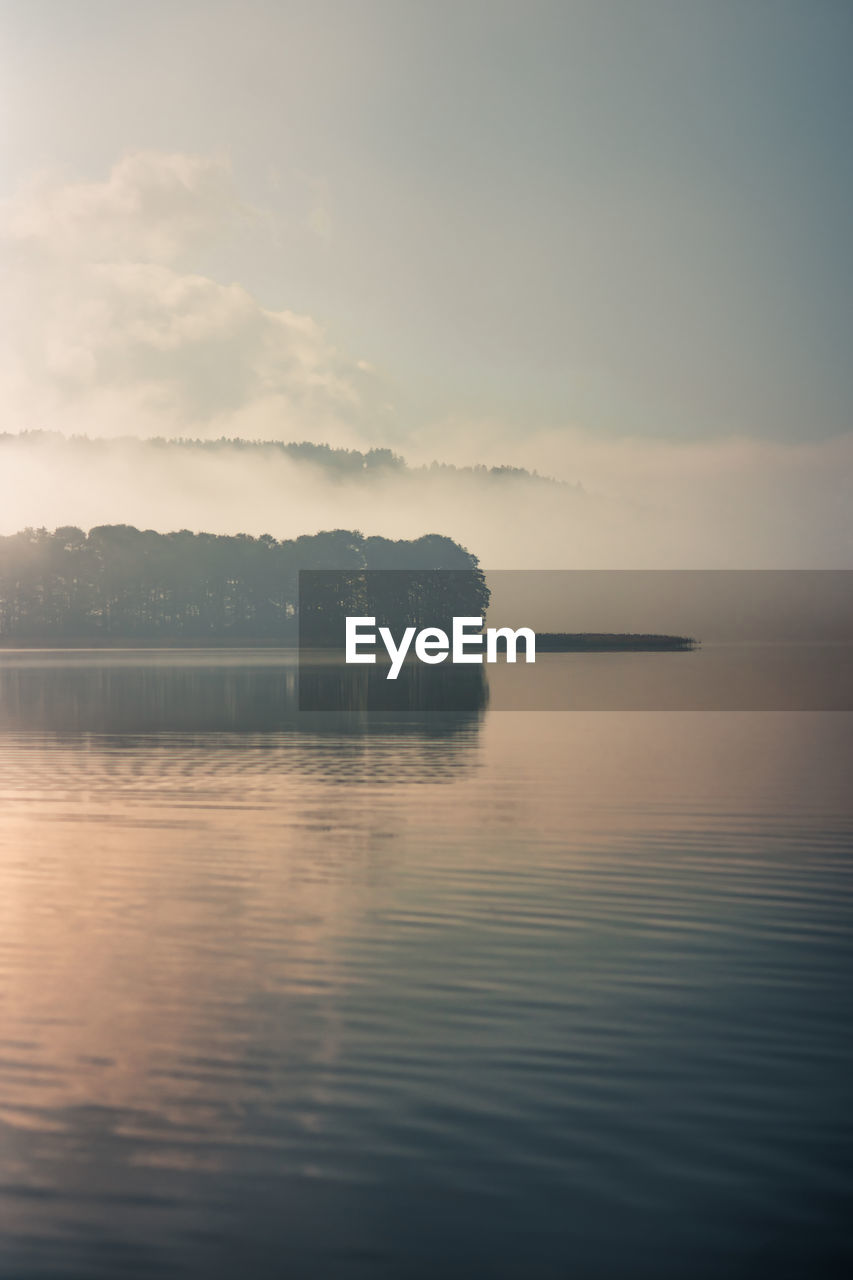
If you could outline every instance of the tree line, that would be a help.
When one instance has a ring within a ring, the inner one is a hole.
[[[111,453],[142,451],[152,455],[220,455],[236,454],[260,457],[285,457],[295,462],[309,464],[319,469],[330,479],[363,479],[391,473],[472,477],[494,482],[510,480],[577,488],[520,467],[477,464],[466,466],[437,462],[414,466],[389,448],[378,448],[362,451],[309,442],[289,442],[222,437],[214,440],[158,437],[151,438],[119,437],[112,439],[77,436],[67,437],[58,432],[26,431],[19,433],[0,433],[0,447],[22,444],[33,446],[48,445],[85,460]]]
[[[366,570],[465,570],[449,576],[433,575],[443,614],[449,607],[462,614],[484,613],[489,594],[476,557],[451,539],[434,533],[411,541],[365,536],[358,531],[336,530],[279,541],[269,535],[216,535],[185,530],[163,534],[126,525],[103,525],[86,532],[79,528],[29,529],[0,539],[0,635],[4,640],[167,639],[203,642],[210,639],[263,640],[292,644],[297,638],[300,569],[346,570],[329,580],[338,583],[334,612],[364,610]],[[397,590],[389,607],[395,625],[410,623],[406,613],[415,595]],[[421,580],[416,610],[419,615],[431,607]]]

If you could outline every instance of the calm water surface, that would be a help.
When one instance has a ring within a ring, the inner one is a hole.
[[[250,656],[5,656],[0,654],[0,1269],[3,1280],[57,1277],[562,1277],[840,1277],[851,1274],[853,878],[853,715],[846,713],[475,712],[463,717],[297,718],[288,671]]]

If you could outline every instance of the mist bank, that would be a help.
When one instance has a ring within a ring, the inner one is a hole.
[[[18,433],[0,432],[0,461],[4,449],[18,445],[53,449],[70,461],[82,459],[90,463],[111,454],[141,461],[147,455],[184,458],[245,456],[260,461],[283,459],[312,467],[331,480],[370,479],[380,475],[412,473],[452,476],[500,482],[509,479],[566,487],[566,483],[519,466],[474,464],[462,465],[433,461],[412,466],[401,455],[386,447],[375,447],[363,450],[307,441],[258,440],[223,436],[217,439],[157,436],[146,438],[128,436],[109,439],[82,435],[67,436],[55,431],[26,431]]]
[[[521,443],[496,427],[492,432],[458,427],[435,431],[434,452],[446,449],[442,463],[427,454],[425,442],[412,441],[413,459],[386,448],[345,450],[315,444],[233,439],[217,441],[85,438],[38,432],[0,436],[0,531],[9,534],[26,527],[92,526],[123,523],[164,531],[185,528],[286,539],[337,527],[364,529],[393,538],[414,539],[436,529],[475,551],[488,568],[844,568],[853,563],[853,526],[848,511],[853,473],[853,437],[796,447],[742,440],[687,444],[595,438],[588,433],[533,432]]]

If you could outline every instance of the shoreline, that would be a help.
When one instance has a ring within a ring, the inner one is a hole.
[[[649,633],[566,633],[536,632],[536,652],[594,652],[691,651],[698,647],[699,642],[691,637]]]
[[[43,637],[0,637],[0,651],[45,650],[135,650],[180,649],[185,650],[238,649],[298,649],[298,640],[294,637],[289,639],[232,637]]]
[[[222,637],[138,637],[120,636],[64,637],[37,636],[33,637],[0,637],[0,651],[77,650],[189,650],[246,649],[270,650],[299,648],[297,637],[266,638],[238,636]],[[692,651],[700,645],[693,637],[658,634],[620,633],[566,633],[536,632],[536,652],[591,652]]]

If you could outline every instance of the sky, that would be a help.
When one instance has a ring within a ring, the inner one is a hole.
[[[851,478],[853,149],[848,145],[853,106],[853,7],[843,0],[606,0],[368,0],[184,1],[0,0],[0,225],[5,281],[0,309],[0,392],[5,430],[306,439],[356,446],[390,445],[411,459],[525,465],[617,495],[637,483],[650,499],[665,481],[699,491],[704,474],[778,489],[788,503],[791,474],[803,474],[805,523],[842,472]]]

